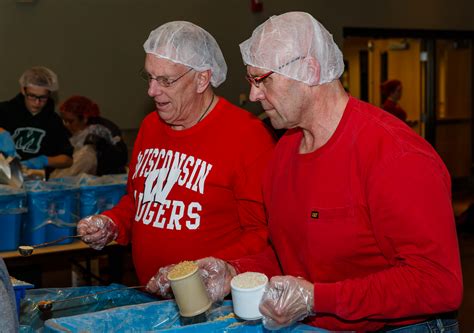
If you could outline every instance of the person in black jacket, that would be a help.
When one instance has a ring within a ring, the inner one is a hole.
[[[38,66],[26,70],[19,79],[20,87],[20,93],[11,100],[0,103],[0,152],[8,156],[19,156],[24,166],[30,169],[47,169],[47,173],[55,168],[65,168],[71,166],[73,149],[68,140],[68,133],[59,116],[54,109],[54,102],[52,95],[58,88],[58,82],[56,74],[46,67]]]
[[[100,116],[100,111],[98,105],[88,98],[83,96],[72,96],[63,102],[60,106],[60,115],[64,124],[71,134],[70,142],[74,146],[73,165],[69,168],[55,171],[51,177],[60,177],[76,175],[83,173],[99,175],[125,173],[128,159],[127,147],[122,138],[120,129],[111,121]]]

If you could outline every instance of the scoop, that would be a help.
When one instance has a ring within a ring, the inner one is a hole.
[[[14,187],[21,188],[23,184],[23,176],[22,171],[21,164],[19,159],[15,157],[4,157],[4,155],[0,153],[0,184],[5,184]]]
[[[74,238],[79,238],[83,236],[79,235],[74,235],[72,236],[65,236],[55,240],[35,245],[22,245],[18,247],[18,250],[21,256],[31,256],[35,248],[43,247],[55,244],[67,239]]]
[[[97,295],[116,291],[120,291],[128,289],[139,289],[144,288],[146,287],[141,285],[139,286],[133,286],[106,290],[95,293],[84,295],[69,298],[57,300],[42,300],[37,303],[38,308],[42,313],[46,313],[51,311],[53,307],[53,304],[72,301],[75,300],[89,297],[93,297]]]

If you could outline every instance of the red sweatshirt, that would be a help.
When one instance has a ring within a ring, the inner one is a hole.
[[[430,145],[404,124],[380,109],[350,97],[342,119],[335,133],[323,147],[310,154],[298,154],[302,133],[297,130],[289,131],[277,144],[274,157],[264,181],[264,198],[269,217],[270,236],[285,275],[300,276],[314,283],[314,309],[317,316],[306,319],[309,324],[331,330],[375,331],[386,325],[399,326],[421,321],[433,315],[455,310],[459,307],[462,296],[462,279],[452,206],[450,176],[442,161]],[[276,262],[268,250],[265,254],[233,262],[239,271],[254,270],[260,271]],[[266,272],[272,276],[278,268],[274,266]]]
[[[180,131],[173,130],[160,119],[156,112],[149,114],[143,122],[137,137],[130,166],[127,193],[115,208],[105,212],[119,227],[118,243],[125,244],[131,241],[134,264],[141,284],[145,284],[163,266],[185,260],[193,260],[208,256],[215,256],[226,260],[261,251],[267,244],[268,234],[263,207],[262,190],[262,171],[265,167],[273,149],[274,141],[262,122],[251,114],[221,98],[209,115],[192,128]]]

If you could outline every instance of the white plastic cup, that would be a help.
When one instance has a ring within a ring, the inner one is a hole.
[[[250,272],[250,273],[259,275],[264,282],[264,283],[254,287],[248,288],[237,287],[235,282],[237,277],[248,273],[245,273],[238,275],[231,280],[231,288],[233,307],[235,314],[242,319],[247,320],[256,320],[262,318],[262,315],[259,310],[259,305],[268,282],[268,278],[263,274]]]

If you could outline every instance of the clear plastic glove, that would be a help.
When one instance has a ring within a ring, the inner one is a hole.
[[[22,165],[29,169],[44,169],[48,164],[48,160],[47,156],[43,155],[42,155],[35,157],[28,160],[24,161],[21,162]]]
[[[106,245],[117,238],[118,234],[118,228],[114,222],[108,216],[102,215],[93,215],[82,219],[78,223],[77,230],[78,234],[82,236],[82,240],[92,248],[97,250],[101,250]]]
[[[201,275],[209,296],[212,302],[216,302],[221,301],[229,294],[231,289],[230,284],[231,279],[237,274],[235,268],[223,260],[212,257],[208,257],[197,260],[197,262]]]
[[[314,287],[312,283],[301,278],[297,278],[292,276],[276,276],[271,279],[266,288],[260,303],[259,309],[263,316],[262,322],[265,328],[273,330],[283,328],[303,319],[308,316],[314,315],[313,309],[314,299]]]
[[[172,293],[171,286],[170,282],[168,278],[168,274],[173,268],[176,265],[174,264],[163,267],[160,268],[157,274],[150,279],[146,286],[146,291],[147,291],[153,294],[156,294],[164,298],[172,298],[173,294]]]
[[[2,152],[6,157],[10,156],[14,157],[18,157],[16,150],[15,144],[9,132],[5,130],[4,130],[0,132],[0,152]]]

